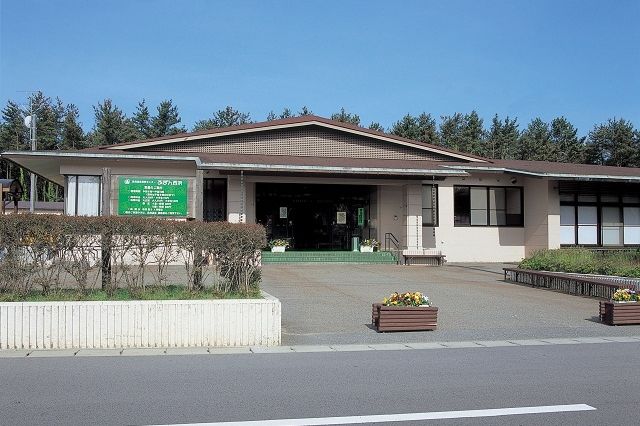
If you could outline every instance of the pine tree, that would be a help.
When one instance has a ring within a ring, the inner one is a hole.
[[[23,112],[18,104],[10,100],[9,100],[1,113],[2,119],[2,125],[0,128],[0,148],[2,151],[9,150],[20,150],[29,148],[29,130],[25,125]]]
[[[405,115],[400,121],[393,123],[391,130],[391,133],[404,138],[410,139],[432,144],[437,144],[439,143],[435,120],[431,116],[431,115],[424,112],[417,117],[415,117],[410,114]]]
[[[313,115],[313,113],[307,106],[303,106],[299,112],[298,111],[298,116],[302,117],[303,116]]]
[[[151,119],[150,114],[144,98],[142,101],[138,103],[136,110],[131,120],[137,132],[136,139],[144,139],[151,138],[152,133],[151,128]]]
[[[507,116],[504,120],[500,120],[497,114],[492,118],[492,124],[487,136],[483,155],[489,158],[500,159],[513,159],[517,157],[518,142],[520,134],[518,128],[517,119],[511,119]]]
[[[377,122],[373,122],[367,127],[371,130],[377,131],[383,133],[385,132],[385,130],[383,126],[379,123]]]
[[[131,141],[136,139],[137,133],[136,127],[132,121],[128,119],[122,111],[112,103],[111,99],[106,99],[94,107],[95,123],[93,130],[90,135],[90,141],[92,146],[107,145]]]
[[[551,132],[548,124],[543,121],[539,118],[534,118],[522,133],[519,140],[517,158],[521,160],[550,161],[555,157],[555,153],[554,148],[551,143]]]
[[[193,129],[194,131],[234,126],[251,123],[250,113],[243,113],[234,109],[234,108],[228,105],[225,109],[214,112],[212,119],[201,120],[196,123]]]
[[[86,142],[83,130],[79,122],[79,109],[73,104],[68,104],[65,111],[63,126],[61,149],[81,149],[86,147]]]
[[[348,112],[342,107],[340,111],[331,115],[331,120],[333,120],[350,124],[356,125],[356,126],[360,125],[360,118],[357,114],[353,114]]]
[[[640,167],[640,138],[632,123],[624,119],[613,119],[609,119],[607,123],[594,126],[594,128],[588,135],[586,150],[587,163],[595,164],[628,167]]]
[[[440,144],[441,145],[451,149],[458,150],[461,145],[460,137],[464,116],[460,113],[456,113],[451,116],[442,116],[439,128]]]
[[[553,151],[555,154],[553,161],[568,163],[583,163],[585,153],[584,138],[577,138],[577,129],[564,117],[553,118],[551,123],[550,136],[551,143],[554,147]]]
[[[151,119],[150,132],[150,137],[159,137],[168,135],[172,135],[186,131],[185,127],[180,127],[176,126],[181,122],[177,106],[173,105],[172,100],[163,100],[157,108],[157,115]]]

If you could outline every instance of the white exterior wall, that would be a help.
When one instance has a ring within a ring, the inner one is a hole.
[[[485,174],[462,178],[450,178],[437,182],[438,192],[439,227],[423,227],[423,247],[442,251],[448,262],[518,262],[533,251],[544,248],[558,248],[560,233],[559,210],[559,197],[556,183],[543,179],[528,178],[498,174]],[[454,226],[454,193],[452,188],[456,185],[501,186],[523,187],[524,205],[524,227]]]
[[[246,222],[246,184],[243,192],[241,182],[241,177],[237,175],[229,175],[227,178],[227,215],[229,223],[237,223]]]
[[[403,187],[398,185],[394,186],[388,185],[383,186],[378,186],[378,201],[377,205],[378,213],[377,224],[378,234],[381,244],[384,244],[384,237],[385,233],[393,233],[400,242],[401,248],[405,247],[406,241],[406,236],[403,231],[404,217],[404,204],[405,204]]]
[[[523,178],[518,177],[516,183],[512,184],[509,176],[492,174],[460,178],[448,178],[443,181],[436,182],[438,189],[439,226],[435,228],[435,236],[425,239],[425,248],[431,248],[441,250],[448,262],[504,262],[519,261],[525,256],[525,228],[519,227],[476,227],[466,226],[458,227],[454,226],[454,185],[512,186],[523,186]],[[433,235],[433,227],[425,228],[425,233]],[[525,199],[525,224],[527,221],[527,205]],[[527,190],[525,186],[524,191],[526,197]]]
[[[420,250],[423,246],[422,231],[422,184],[412,184],[404,186],[404,218],[403,222],[405,239],[405,249],[412,251]]]
[[[559,194],[557,186],[557,182],[544,179],[527,179],[527,186],[525,190],[525,232],[526,256],[531,255],[535,250],[560,247],[560,235]]]
[[[263,292],[263,299],[122,301],[92,302],[10,302],[0,303],[0,349],[36,349],[177,347],[279,345],[281,340],[281,305],[279,300]]]

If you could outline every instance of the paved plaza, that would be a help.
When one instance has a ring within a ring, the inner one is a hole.
[[[598,322],[598,300],[504,282],[502,268],[511,265],[495,264],[449,264],[441,267],[381,265],[355,265],[297,264],[293,265],[264,265],[262,288],[282,301],[282,345],[369,344],[403,342],[427,342],[561,338],[640,335],[640,326],[607,326]],[[371,328],[371,304],[396,291],[420,291],[426,294],[439,309],[437,330],[428,332],[379,333]]]

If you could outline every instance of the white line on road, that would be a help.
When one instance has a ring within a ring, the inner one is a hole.
[[[279,426],[300,426],[321,425],[354,424],[392,422],[468,418],[504,416],[530,414],[558,413],[597,410],[593,407],[585,404],[574,404],[570,405],[560,405],[506,408],[456,411],[429,412],[417,413],[359,416],[312,418],[267,420],[227,422],[162,425],[166,426],[249,426],[256,425]]]

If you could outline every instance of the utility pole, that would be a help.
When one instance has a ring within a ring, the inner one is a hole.
[[[31,151],[37,151],[36,132],[36,119],[35,112],[33,109],[33,95],[30,98],[30,129]],[[30,212],[33,213],[35,212],[35,203],[37,195],[36,184],[37,186],[37,177],[32,171],[30,174]]]
[[[30,132],[30,137],[31,151],[37,151],[36,128],[36,111],[33,104],[33,97],[34,93],[40,93],[37,91],[28,90],[30,91],[19,91],[25,93],[29,93],[29,116],[25,117],[25,126],[27,125],[27,117],[29,122],[28,124]],[[37,176],[32,172],[30,172],[30,211],[32,214],[35,210],[35,203],[37,196]],[[42,105],[37,108],[38,110]]]

